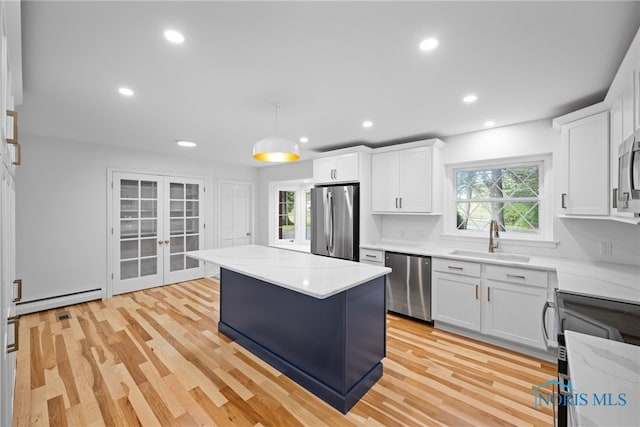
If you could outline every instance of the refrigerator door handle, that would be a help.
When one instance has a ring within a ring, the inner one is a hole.
[[[330,216],[329,212],[330,208],[330,194],[327,190],[325,194],[325,199],[323,204],[324,214],[324,231],[323,229],[324,234],[327,254],[329,254],[329,246],[330,224]]]
[[[329,192],[329,207],[330,213],[329,218],[330,222],[329,235],[328,243],[329,247],[329,254],[333,256],[334,254],[334,224],[335,206],[332,193]]]

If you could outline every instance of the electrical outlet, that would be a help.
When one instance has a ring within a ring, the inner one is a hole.
[[[611,256],[612,255],[613,245],[611,242],[600,242],[600,254],[603,255]]]

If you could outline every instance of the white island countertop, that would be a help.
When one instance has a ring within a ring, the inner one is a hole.
[[[572,413],[574,425],[585,426],[637,426],[640,419],[640,346],[623,343],[566,330],[565,334],[570,380],[574,395],[579,403],[568,408]]]
[[[390,268],[332,258],[282,249],[255,245],[231,247],[188,252],[187,256],[220,266],[229,270],[310,296],[321,299],[326,298],[392,272]]]

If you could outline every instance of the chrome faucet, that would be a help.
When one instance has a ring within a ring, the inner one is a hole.
[[[493,238],[499,238],[499,228],[498,224],[496,220],[492,220],[490,223],[489,238],[489,247],[488,249],[490,253],[491,253],[495,252],[493,251],[498,248],[498,242],[493,240],[495,239]]]

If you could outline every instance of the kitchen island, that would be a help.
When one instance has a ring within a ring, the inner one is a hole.
[[[345,413],[369,390],[382,375],[381,359],[385,356],[386,344],[385,328],[386,320],[384,276],[392,270],[387,268],[263,246],[250,245],[244,246],[189,252],[187,256],[220,266],[220,312],[219,331],[239,343],[333,407]]]

